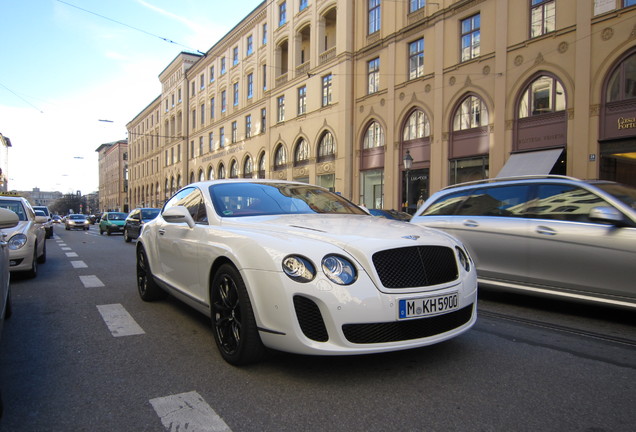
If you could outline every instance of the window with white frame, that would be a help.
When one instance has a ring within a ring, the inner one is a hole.
[[[215,97],[212,97],[210,100],[210,118],[213,119],[215,118]]]
[[[409,13],[412,13],[418,10],[423,8],[426,4],[426,0],[410,0],[409,5]]]
[[[211,132],[209,134],[209,150],[211,153],[214,149],[214,134],[215,133]]]
[[[214,66],[210,66],[209,70],[209,74],[210,78],[209,77],[210,83],[211,83],[215,81],[214,68]]]
[[[330,105],[332,102],[332,74],[329,74],[322,77],[322,106],[324,107]]]
[[[239,104],[239,83],[237,82],[236,81],[233,85],[233,106],[238,106]]]
[[[300,0],[299,5],[299,11],[302,11],[308,7],[308,0]]]
[[[227,95],[226,90],[223,90],[221,93],[221,112],[225,113],[227,109]]]
[[[415,110],[408,118],[403,131],[403,140],[408,141],[422,138],[430,136],[430,124],[429,120],[427,116],[423,111],[419,110]]]
[[[379,77],[380,61],[379,57],[369,61],[368,64],[368,94],[376,93],[379,89]]]
[[[268,37],[268,30],[267,23],[264,23],[262,26],[262,45],[267,45]]]
[[[224,148],[225,146],[225,134],[224,127],[220,127],[219,132],[219,148]]]
[[[237,66],[239,62],[239,51],[238,46],[233,48],[233,52],[232,57],[233,66]]]
[[[284,95],[277,97],[277,121],[282,123],[285,119],[285,97]]]
[[[200,109],[200,121],[201,125],[204,125],[205,123],[205,104],[201,104]]]
[[[226,73],[226,59],[224,55],[220,60],[220,74],[222,75]]]
[[[247,96],[248,100],[253,98],[254,78],[254,74],[250,72],[247,76]]]
[[[277,148],[275,152],[274,167],[275,171],[281,169],[285,167],[287,162],[287,157],[285,148],[281,143]]]
[[[520,100],[518,112],[519,118],[523,118],[565,110],[566,106],[566,99],[564,89],[561,83],[554,77],[543,75],[534,80],[524,91]]]
[[[369,149],[384,146],[385,141],[383,128],[381,126],[377,121],[373,121],[370,125],[366,130],[363,142],[363,149]]]
[[[409,43],[409,78],[410,80],[424,76],[424,40],[425,39],[421,38],[417,40]]]
[[[246,39],[246,55],[248,56],[252,54],[253,54],[253,37],[252,35],[248,35]]]
[[[309,145],[305,139],[301,139],[297,144],[294,154],[294,165],[301,165],[307,163],[309,159]]]
[[[287,21],[286,14],[286,2],[284,1],[279,4],[279,24],[278,22],[279,27],[283,26]]]
[[[331,159],[335,156],[335,142],[332,133],[327,131],[328,132],[323,133],[318,146],[318,160],[320,161],[324,160]]]
[[[533,38],[555,31],[555,0],[531,0],[530,23],[530,37]]]
[[[245,132],[246,138],[247,138],[251,137],[252,133],[252,118],[251,114],[245,117]]]
[[[475,15],[461,21],[461,60],[462,62],[470,60],[479,56],[480,54],[480,14]]]
[[[488,123],[488,111],[486,106],[482,99],[474,95],[470,95],[465,98],[459,106],[455,113],[453,120],[453,131],[457,131],[486,126]]]
[[[252,158],[248,155],[245,159],[243,166],[243,177],[246,178],[251,178],[253,174],[253,163]]]
[[[231,124],[231,143],[235,143],[238,142],[238,126],[237,121],[233,121]]]
[[[302,86],[297,89],[298,93],[298,102],[297,113],[298,115],[302,115],[306,113],[306,93],[307,89],[305,84],[304,86]]]
[[[381,27],[381,0],[368,0],[368,35],[375,33],[379,31]]]
[[[200,76],[200,90],[206,89],[205,88],[205,77],[203,73]]]

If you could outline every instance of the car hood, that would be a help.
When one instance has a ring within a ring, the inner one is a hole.
[[[368,252],[382,249],[422,245],[436,245],[451,246],[455,244],[449,235],[435,229],[415,225],[404,222],[371,216],[353,215],[291,215],[248,217],[232,219],[228,218],[223,220],[223,227],[269,234],[278,238],[303,238],[321,241],[334,245],[355,255],[354,251],[359,250]]]

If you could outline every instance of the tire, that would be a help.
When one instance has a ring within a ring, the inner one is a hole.
[[[256,324],[251,303],[244,282],[237,269],[229,264],[223,264],[216,273],[212,282],[210,295],[211,299],[211,315],[214,338],[217,346],[224,360],[233,365],[239,366],[259,362],[263,357],[266,350],[260,338]]]
[[[33,278],[37,277],[38,269],[37,270],[38,265],[37,248],[37,244],[35,248],[34,247],[34,252],[32,260],[32,265],[30,270],[26,271],[26,274],[28,278]]]
[[[124,234],[123,232],[125,242],[131,242],[132,240],[133,239],[129,236],[128,229],[126,228],[124,228]]]
[[[137,286],[139,294],[142,300],[148,302],[158,300],[165,298],[167,293],[160,288],[156,283],[152,274],[146,253],[143,247],[139,247],[137,250],[136,269]]]
[[[66,230],[70,230],[70,227],[66,226],[65,229]]]
[[[104,231],[100,228],[99,231],[101,236],[102,234],[103,236]]]
[[[44,243],[42,255],[37,259],[38,263],[41,264],[45,263],[47,258],[46,253],[46,240]]]
[[[11,288],[9,287],[7,296],[7,300],[5,308],[5,320],[10,319],[13,313],[12,308]]]

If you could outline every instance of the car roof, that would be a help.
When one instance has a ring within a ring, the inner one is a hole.
[[[609,184],[614,182],[603,180],[584,180],[577,178],[568,176],[556,175],[527,175],[523,176],[506,177],[496,178],[491,178],[455,184],[447,186],[441,189],[442,191],[482,185],[491,185],[503,183],[510,183],[537,180],[559,180],[569,182],[591,184],[603,184],[601,183]]]

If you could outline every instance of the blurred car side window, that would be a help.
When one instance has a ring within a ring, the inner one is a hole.
[[[457,215],[476,216],[524,217],[525,209],[530,196],[530,186],[526,185],[511,185],[513,186],[491,187],[483,188],[475,190],[469,197],[462,202],[456,213]]]
[[[469,195],[471,191],[463,191],[446,195],[442,197],[427,208],[422,214],[422,216],[431,216],[452,215],[456,214],[456,209],[461,202]]]
[[[548,219],[578,222],[593,223],[588,216],[592,208],[602,206],[612,206],[602,198],[592,192],[582,188],[570,185],[562,184],[543,184],[538,186],[536,199],[531,203],[526,210],[526,217],[541,219]]]

